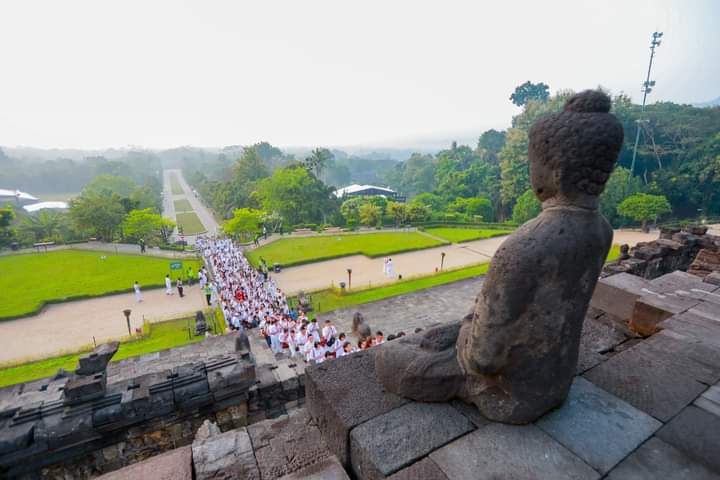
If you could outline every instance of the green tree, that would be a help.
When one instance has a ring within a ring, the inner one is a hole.
[[[106,196],[86,195],[84,194],[70,202],[70,216],[77,227],[105,241],[113,241],[115,233],[123,221],[126,213],[118,196]]]
[[[642,185],[640,179],[636,177],[631,178],[629,170],[619,166],[618,165],[612,173],[600,198],[600,209],[602,213],[615,228],[621,226],[623,217],[617,211],[617,206],[627,197],[639,193],[642,189]]]
[[[518,106],[524,106],[530,101],[538,101],[542,102],[547,100],[549,97],[549,86],[541,82],[535,84],[528,81],[517,87],[510,97],[511,102]]]
[[[17,227],[18,234],[22,237],[24,243],[44,242],[49,241],[61,242],[69,239],[68,215],[64,212],[44,209],[34,214],[24,216]]]
[[[491,129],[482,133],[478,141],[478,147],[477,149],[480,153],[483,159],[489,163],[494,164],[498,164],[498,155],[505,143],[507,132]]]
[[[522,224],[535,217],[541,212],[541,204],[535,195],[532,189],[528,189],[518,198],[513,208],[512,215],[512,221],[518,224]]]
[[[407,221],[408,214],[408,210],[406,205],[402,203],[396,202],[388,202],[387,207],[387,212],[395,221],[397,227],[403,224]]]
[[[490,222],[494,221],[494,209],[490,200],[486,198],[458,198],[447,208],[450,212],[463,214],[469,222],[477,219],[475,218],[479,216],[481,220],[485,222]]]
[[[661,216],[671,212],[671,207],[665,196],[640,193],[626,198],[617,206],[617,211],[622,215],[636,221],[641,222],[643,231],[648,232],[647,222],[651,220],[655,221]]]
[[[15,213],[10,205],[6,205],[5,207],[0,208],[0,248],[8,245],[11,243],[14,236],[14,231],[11,227],[12,222],[15,218]]]
[[[294,166],[276,169],[271,176],[258,182],[256,191],[253,195],[265,211],[271,214],[276,213],[283,217],[291,226],[301,223],[324,223],[325,219],[334,215],[337,210],[337,201],[332,190],[301,166]]]
[[[133,210],[126,215],[121,227],[125,238],[135,241],[143,240],[148,243],[160,240],[165,243],[169,243],[169,238],[175,226],[175,222],[156,213],[150,208],[147,209]]]
[[[360,207],[359,212],[360,222],[365,225],[371,227],[380,226],[381,222],[382,213],[380,207],[377,206],[370,203],[366,203]]]
[[[243,239],[251,238],[259,233],[265,217],[267,213],[260,210],[248,208],[234,209],[233,217],[224,224],[223,229],[226,234]]]
[[[408,205],[407,212],[407,221],[414,223],[419,223],[428,221],[431,217],[431,212],[429,207],[421,203],[412,203]]]
[[[327,148],[315,148],[308,157],[305,158],[304,163],[305,167],[318,178],[320,178],[323,171],[334,158],[333,154]]]

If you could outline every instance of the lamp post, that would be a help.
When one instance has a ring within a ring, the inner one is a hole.
[[[130,320],[131,309],[126,309],[122,311],[126,318],[127,327],[129,336],[133,335],[132,334]]]
[[[441,252],[441,261],[440,270],[444,269],[443,268],[444,263],[444,259],[446,255],[446,253],[445,252]]]
[[[352,269],[350,268],[347,269],[348,277],[348,290],[351,289],[351,281]]]

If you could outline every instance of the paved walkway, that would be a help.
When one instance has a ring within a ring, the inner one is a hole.
[[[374,286],[395,281],[399,273],[405,278],[432,274],[440,265],[441,253],[445,252],[444,268],[448,269],[464,267],[489,261],[506,237],[493,238],[443,246],[412,252],[398,254],[392,256],[394,270],[396,277],[389,279],[383,275],[383,258],[372,259],[361,255],[351,256],[289,268],[273,276],[280,287],[288,294],[292,295],[301,290],[310,291],[322,289],[348,281],[347,268],[352,269],[352,285],[356,288]],[[613,243],[634,245],[638,242],[656,240],[658,235],[657,230],[647,234],[638,231],[616,230]]]
[[[123,309],[131,308],[131,325],[133,329],[142,327],[144,317],[152,321],[181,317],[185,314],[191,315],[205,306],[205,299],[197,285],[185,289],[186,295],[181,300],[178,295],[166,296],[163,289],[156,289],[143,292],[143,303],[137,304],[133,294],[122,294],[57,304],[49,305],[36,315],[19,319],[0,322],[0,336],[3,340],[3,345],[0,351],[0,363],[50,356],[65,351],[73,351],[93,342],[93,335],[98,343],[128,335]]]
[[[194,195],[191,188],[184,178],[181,170],[177,169],[169,169],[164,170],[163,215],[175,221],[176,219],[176,213],[174,209],[174,200],[187,199],[206,230],[205,234],[214,235],[220,230],[218,223],[208,208],[203,205],[199,198]],[[184,194],[173,194],[172,190],[171,179],[173,175],[177,176],[180,185],[183,190]],[[191,246],[195,241],[196,235],[186,235],[185,238]],[[176,231],[174,235],[175,240],[179,238]]]
[[[148,247],[145,254],[140,254],[140,246],[133,244],[126,244],[99,242],[86,242],[73,244],[52,246],[47,248],[48,252],[63,250],[81,250],[105,252],[120,254],[127,254],[140,255],[165,258],[182,258],[195,257],[196,255],[190,252],[183,252],[172,250],[164,250],[152,247]],[[26,248],[17,251],[7,250],[0,253],[0,255],[35,254],[38,250],[34,248]],[[39,253],[44,253],[47,250],[43,249]]]

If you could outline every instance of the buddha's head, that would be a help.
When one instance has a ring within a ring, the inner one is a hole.
[[[529,146],[530,180],[536,196],[543,202],[555,198],[561,198],[566,203],[582,205],[595,205],[613,169],[623,142],[623,128],[619,121],[610,112],[611,100],[604,92],[588,90],[574,95],[568,99],[562,112],[541,117],[534,123],[529,132]]]

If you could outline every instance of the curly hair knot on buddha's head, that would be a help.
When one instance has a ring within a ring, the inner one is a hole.
[[[567,100],[563,111],[542,117],[535,122],[529,133],[529,152],[531,177],[535,194],[543,201],[559,194],[571,198],[581,195],[597,196],[601,194],[616,162],[623,140],[623,129],[619,121],[610,112],[611,99],[604,92],[588,90],[574,95]]]

